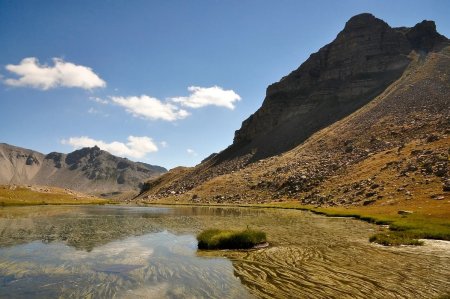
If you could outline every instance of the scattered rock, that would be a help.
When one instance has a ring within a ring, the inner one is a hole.
[[[427,136],[426,141],[427,142],[429,143],[432,142],[439,140],[439,136],[438,136],[434,134],[431,134]]]
[[[364,206],[370,205],[376,202],[376,200],[365,200],[363,203]]]
[[[448,180],[444,181],[443,186],[442,188],[444,192],[449,192],[450,190],[450,179],[446,179]]]
[[[366,198],[371,197],[377,194],[376,192],[368,192],[368,194],[367,192],[365,196],[368,197]]]
[[[413,211],[403,210],[399,210],[398,213],[400,215],[408,215],[413,214]]]

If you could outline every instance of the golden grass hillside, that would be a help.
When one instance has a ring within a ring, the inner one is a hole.
[[[107,203],[107,200],[101,199],[96,197],[83,194],[67,189],[63,189],[54,187],[34,186],[15,186],[0,185],[0,206],[9,206],[32,205],[45,205],[49,204],[53,205],[70,204],[103,204]]]

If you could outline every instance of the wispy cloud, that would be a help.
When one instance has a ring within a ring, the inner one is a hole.
[[[110,97],[113,102],[125,108],[127,112],[131,114],[136,117],[140,117],[152,120],[158,120],[173,121],[187,117],[190,113],[185,110],[181,109],[173,104],[167,102],[163,102],[156,98],[145,95],[140,96],[120,97]]]
[[[160,143],[161,147],[165,148],[168,147],[168,143],[165,141],[161,141]]]
[[[106,117],[110,116],[108,114],[96,109],[92,107],[91,107],[86,111],[90,114],[95,115],[100,115]]]
[[[235,102],[241,100],[241,97],[237,93],[232,90],[225,90],[219,86],[207,87],[189,86],[188,91],[192,93],[186,97],[175,97],[171,99],[172,101],[180,104],[187,107],[194,108],[200,108],[206,106],[211,105],[228,108],[233,110],[235,107]]]
[[[30,87],[45,90],[58,87],[75,87],[89,90],[95,88],[107,86],[104,80],[103,80],[88,67],[67,62],[60,58],[53,58],[54,66],[40,65],[38,59],[34,57],[29,57],[24,59],[17,65],[10,64],[5,67],[8,71],[18,76],[18,79],[8,78],[3,81],[7,85],[19,87]]]
[[[70,145],[75,149],[86,147],[92,147],[96,145],[103,150],[107,151],[115,155],[124,157],[137,158],[137,159],[145,157],[148,153],[157,152],[158,148],[151,138],[147,137],[141,137],[129,136],[126,143],[115,141],[108,143],[101,140],[96,140],[86,136],[79,137],[72,137],[68,139],[63,139],[60,143]]]
[[[108,100],[97,97],[89,97],[89,99],[97,103],[105,105],[109,103]]]
[[[99,111],[91,107],[91,108],[88,109],[88,113],[91,114],[98,114],[99,112]]]
[[[186,151],[189,155],[193,156],[197,156],[198,155],[196,151],[192,149],[188,148]]]

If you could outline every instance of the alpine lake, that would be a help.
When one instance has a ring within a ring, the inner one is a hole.
[[[333,218],[295,210],[247,208],[177,206],[164,207],[88,206],[0,207],[0,298],[438,298],[450,292],[450,247],[444,241],[426,241],[425,246],[386,247],[370,243],[368,237],[379,230],[378,226],[348,218]],[[197,249],[196,234],[207,228],[233,229],[241,230],[247,227],[265,231],[270,247],[252,250],[226,250],[204,251]]]

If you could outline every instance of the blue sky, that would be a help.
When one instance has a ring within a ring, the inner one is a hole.
[[[242,121],[259,108],[264,98],[266,87],[298,67],[312,53],[333,40],[349,18],[358,13],[369,12],[382,19],[392,26],[412,26],[425,19],[435,20],[439,33],[450,36],[450,1],[440,1],[349,1],[260,1],[180,1],[101,0],[95,1],[17,1],[0,0],[0,141],[48,153],[52,151],[69,152],[78,147],[95,143],[118,155],[171,168],[179,165],[192,166],[213,152],[218,152],[231,144],[234,133],[240,126]]]

